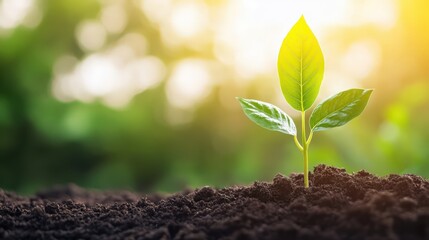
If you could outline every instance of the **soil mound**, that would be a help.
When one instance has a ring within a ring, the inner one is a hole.
[[[73,185],[58,187],[38,193],[31,197],[22,197],[10,192],[0,191],[0,239],[243,239],[311,239],[328,240],[345,239],[400,240],[429,239],[429,182],[422,178],[414,175],[392,175],[380,178],[363,171],[348,175],[344,170],[319,164],[310,175],[310,189],[303,189],[303,174],[293,174],[288,177],[277,175],[271,183],[257,182],[250,186],[241,186],[219,189],[207,187],[163,197],[159,195],[147,195],[124,192],[97,192],[85,190]]]

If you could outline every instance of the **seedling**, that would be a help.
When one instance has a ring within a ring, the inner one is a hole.
[[[318,42],[305,20],[303,15],[292,28],[284,39],[279,52],[277,66],[282,92],[289,105],[295,109],[301,112],[301,143],[298,139],[296,127],[291,117],[290,117],[279,108],[271,104],[256,100],[240,98],[238,98],[242,108],[247,117],[258,125],[269,130],[276,131],[293,136],[296,145],[302,153],[304,162],[304,187],[309,188],[308,173],[308,151],[314,132],[325,130],[343,125],[359,115],[365,108],[373,90],[359,89],[350,89],[339,93],[323,101],[314,108],[309,120],[310,133],[307,138],[306,129],[306,112],[313,104],[319,92],[324,73],[324,58]]]

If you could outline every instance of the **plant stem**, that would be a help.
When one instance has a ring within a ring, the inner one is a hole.
[[[304,187],[307,188],[309,187],[308,170],[308,146],[309,145],[305,144],[303,152],[304,164]]]
[[[296,145],[301,152],[303,151],[303,148],[299,142],[296,135],[294,135],[294,140]]]
[[[309,187],[308,172],[308,147],[310,142],[311,141],[307,142],[306,133],[306,124],[305,111],[303,111],[301,112],[302,120],[302,151],[304,163],[304,187],[307,188]],[[309,138],[310,141],[312,136],[312,131]]]

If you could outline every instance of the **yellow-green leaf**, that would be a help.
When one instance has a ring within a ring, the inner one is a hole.
[[[341,126],[345,124],[351,120],[359,115],[363,111],[366,106],[370,96],[373,90],[357,89],[349,89],[349,90],[341,92],[327,99],[318,105],[314,110],[310,118],[310,126],[313,131],[321,131],[327,129]]]
[[[278,72],[283,94],[287,102],[294,108],[299,111],[304,111],[311,107],[318,95],[324,72],[324,60],[322,52],[318,42],[316,38],[307,24],[303,16],[302,16],[289,32],[283,41],[278,58]]]
[[[296,128],[294,123],[292,119],[285,113],[277,107],[271,104],[256,100],[249,99],[237,98],[241,105],[244,112],[248,118],[258,125],[264,128],[269,130],[281,132],[290,135],[296,135]]]

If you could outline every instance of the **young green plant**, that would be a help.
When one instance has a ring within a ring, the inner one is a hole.
[[[301,141],[298,140],[296,127],[292,119],[280,109],[274,105],[257,100],[238,98],[242,108],[247,117],[258,125],[269,130],[281,132],[293,136],[296,145],[302,153],[304,162],[304,186],[309,188],[308,171],[308,151],[314,132],[320,131],[341,126],[358,116],[364,109],[373,90],[359,89],[350,89],[339,93],[323,101],[317,105],[311,114],[309,121],[309,133],[307,137],[306,111],[312,106],[319,92],[324,73],[324,58],[318,42],[305,20],[303,15],[292,28],[283,41],[278,57],[278,72],[282,91],[285,98],[291,107],[301,112]]]

